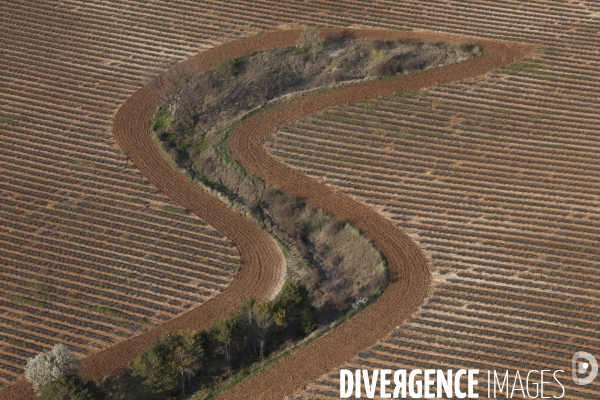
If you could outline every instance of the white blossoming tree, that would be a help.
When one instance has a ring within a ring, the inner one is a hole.
[[[79,359],[73,354],[69,350],[67,346],[62,344],[56,344],[52,349],[29,359],[26,365],[24,374],[26,379],[31,383],[35,391],[38,392],[48,383],[57,379],[62,375],[75,374],[80,363]]]

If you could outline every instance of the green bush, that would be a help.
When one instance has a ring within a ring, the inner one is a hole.
[[[46,385],[37,396],[37,400],[101,400],[105,398],[103,394],[98,388],[94,382],[82,377],[78,375],[70,374],[72,375],[63,375]]]
[[[176,335],[166,334],[155,339],[146,351],[136,358],[129,367],[129,371],[122,376],[121,383],[127,388],[120,391],[126,393],[127,399],[152,400],[172,399],[203,387],[213,387],[223,380],[244,372],[255,363],[262,360],[290,340],[304,336],[313,330],[313,310],[308,289],[298,280],[287,280],[275,300],[264,300],[259,302],[249,299],[237,312],[229,317],[217,321],[209,328],[200,332],[183,331]]]
[[[152,398],[161,399],[168,398],[173,394],[185,394],[186,390],[190,385],[190,381],[202,364],[203,351],[200,336],[194,332],[185,330],[176,335],[166,334],[155,339],[144,353],[135,359],[130,367],[131,375],[134,379],[133,385],[141,383],[142,388],[136,390],[139,398],[148,399]]]
[[[215,74],[219,77],[224,79],[229,78],[236,75],[241,71],[241,67],[244,59],[239,58],[235,59],[230,57],[227,57],[217,65],[214,69]]]
[[[152,395],[162,395],[170,392],[176,388],[176,383],[173,371],[173,357],[177,345],[174,337],[168,333],[163,336],[156,338],[145,352],[134,360],[131,366],[132,376],[140,378],[145,386],[150,389]]]
[[[311,302],[309,292],[306,287],[299,280],[287,280],[283,286],[279,294],[274,301],[275,305],[275,310],[282,310],[285,316],[285,331],[292,336],[300,336],[311,332],[313,324],[313,316],[314,308]]]
[[[378,63],[382,63],[386,61],[388,53],[385,49],[372,49],[371,52],[371,59],[372,59]]]

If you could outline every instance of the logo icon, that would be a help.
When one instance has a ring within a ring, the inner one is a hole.
[[[573,380],[576,385],[586,385],[592,382],[596,377],[598,373],[598,364],[596,359],[590,353],[582,351],[574,353],[572,360],[572,376]],[[582,375],[589,374],[585,377],[581,377]]]

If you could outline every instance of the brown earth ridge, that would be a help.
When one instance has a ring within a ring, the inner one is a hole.
[[[372,81],[321,92],[316,92],[281,103],[266,112],[261,112],[245,120],[231,133],[229,147],[233,156],[244,168],[278,188],[332,214],[336,219],[349,222],[371,240],[386,260],[389,272],[388,285],[381,298],[357,316],[271,367],[223,394],[219,398],[275,399],[284,397],[351,358],[383,337],[417,310],[427,295],[430,283],[430,271],[426,258],[414,242],[390,221],[371,209],[275,160],[263,147],[264,140],[283,126],[332,107],[405,90],[423,88],[478,76],[513,62],[529,53],[533,47],[526,44],[423,31],[408,32],[379,29],[351,29],[357,38],[390,40],[399,39],[478,45],[487,52],[484,56],[457,64],[390,79]],[[117,111],[113,124],[114,137],[130,159],[157,188],[224,234],[236,244],[242,257],[242,268],[229,287],[204,304],[154,329],[85,358],[81,372],[88,378],[97,379],[122,369],[148,346],[152,339],[166,332],[176,332],[182,329],[200,329],[208,327],[215,319],[224,317],[237,310],[247,298],[265,298],[274,296],[285,273],[282,254],[274,241],[260,228],[190,181],[165,160],[149,134],[148,123],[160,101],[146,85],[132,95]],[[209,69],[226,57],[239,57],[256,51],[296,44],[300,30],[270,32],[221,45],[192,57],[184,62],[196,64],[203,70]],[[9,400],[34,399],[31,386],[22,380],[0,391],[0,398]],[[340,30],[322,29],[323,34]]]

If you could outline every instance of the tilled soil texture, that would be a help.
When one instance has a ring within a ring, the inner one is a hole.
[[[220,193],[222,198],[228,199],[229,205],[248,215],[272,236],[285,244],[289,262],[288,278],[298,278],[310,290],[315,312],[315,326],[328,325],[349,310],[354,302],[371,297],[385,280],[385,267],[379,254],[365,238],[346,229],[327,214],[315,213],[315,209],[286,194],[279,195],[261,180],[247,177],[231,164],[230,154],[223,154],[229,130],[224,127],[251,111],[269,102],[297,96],[302,92],[338,84],[349,84],[380,77],[411,73],[460,62],[482,55],[478,46],[452,46],[442,43],[412,41],[353,40],[349,31],[342,35],[327,35],[319,53],[311,57],[303,47],[292,46],[260,51],[247,56],[219,62],[215,68],[201,73],[185,64],[175,67],[149,84],[165,102],[152,119],[151,128],[171,160],[193,180],[198,180]],[[169,98],[176,90],[170,78],[181,80],[184,86],[174,111]]]
[[[263,147],[265,139],[276,132],[278,128],[313,114],[341,105],[396,92],[433,86],[480,75],[517,60],[530,52],[531,47],[527,45],[424,32],[402,33],[378,30],[353,30],[358,38],[375,38],[387,40],[408,38],[425,41],[441,41],[452,44],[467,43],[481,46],[487,53],[484,57],[400,78],[370,82],[300,97],[276,106],[274,110],[258,114],[244,121],[230,135],[229,147],[233,156],[244,168],[278,188],[332,214],[337,220],[349,222],[371,240],[387,261],[389,272],[389,285],[379,300],[353,319],[277,364],[222,395],[223,399],[239,398],[276,399],[292,393],[298,388],[341,364],[386,335],[415,311],[422,303],[429,289],[430,275],[426,259],[415,243],[385,218],[366,206],[304,175],[274,159]]]
[[[216,319],[225,317],[238,309],[246,299],[274,297],[285,274],[283,255],[275,242],[260,228],[190,181],[168,163],[153,142],[148,129],[149,121],[160,101],[150,89],[144,87],[131,96],[119,109],[114,118],[113,133],[118,143],[131,160],[150,181],[177,203],[199,216],[234,242],[241,255],[242,266],[234,281],[218,295],[199,307],[152,330],[87,357],[83,361],[82,372],[87,378],[98,379],[122,369],[136,356],[145,350],[154,338],[166,332],[175,332],[185,329],[199,330],[207,327]],[[286,35],[284,40],[278,39],[272,34],[269,41],[255,41],[251,38],[212,49],[187,62],[198,62],[201,68],[207,69],[226,56],[240,55],[266,48],[280,47],[293,43],[297,36],[297,31]],[[22,380],[1,390],[0,398],[10,400],[34,399],[34,395],[29,384]]]
[[[269,183],[330,213],[338,219],[349,222],[370,238],[387,260],[389,271],[389,285],[381,298],[358,316],[279,363],[224,394],[220,398],[281,398],[345,361],[383,336],[413,313],[423,301],[429,288],[430,274],[426,259],[416,245],[389,221],[367,207],[299,173],[270,157],[262,147],[265,138],[276,132],[277,128],[331,107],[408,89],[417,89],[480,75],[515,61],[531,51],[528,45],[429,32],[401,32],[375,29],[353,30],[358,38],[391,40],[410,39],[458,44],[465,43],[478,45],[487,52],[483,57],[462,63],[396,79],[370,82],[320,93],[315,93],[283,103],[271,112],[250,118],[236,128],[230,137],[230,150],[240,164]],[[230,286],[205,304],[150,331],[85,358],[82,370],[85,376],[96,379],[119,370],[145,349],[153,338],[165,332],[208,327],[211,322],[234,311],[249,297],[261,298],[273,296],[284,274],[282,257],[276,245],[266,233],[191,182],[169,164],[156,147],[148,133],[148,122],[159,101],[150,89],[143,87],[127,100],[115,115],[113,133],[118,143],[145,176],[163,192],[226,235],[237,245],[242,257],[242,268]],[[260,50],[292,45],[296,42],[300,31],[282,31],[246,38],[210,49],[186,61],[207,70],[226,57],[238,57]],[[3,399],[33,399],[31,388],[23,380],[0,391]]]

